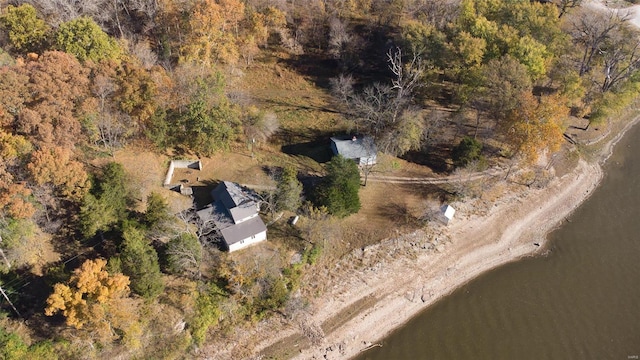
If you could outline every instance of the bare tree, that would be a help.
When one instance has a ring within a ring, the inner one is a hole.
[[[125,139],[129,117],[125,114],[119,111],[115,110],[110,100],[112,95],[116,90],[116,86],[112,79],[106,76],[99,75],[95,78],[92,90],[93,94],[97,97],[99,104],[97,118],[95,121],[95,125],[98,137],[97,140],[113,156],[114,150],[122,145]]]
[[[2,248],[0,247],[0,257],[1,255],[6,265],[7,269],[11,269],[11,264],[7,257],[6,256]],[[0,233],[0,246],[2,245],[2,237]]]
[[[407,140],[401,136],[410,134],[404,131],[408,125],[414,124],[406,122],[412,118],[404,115],[412,108],[413,92],[418,85],[425,70],[420,57],[414,54],[406,63],[400,48],[387,52],[387,58],[393,77],[390,85],[378,83],[365,87],[361,93],[354,92],[352,77],[343,75],[332,81],[333,93],[343,105],[343,111],[353,119],[356,131],[372,137],[378,149],[383,152],[398,154],[407,147],[398,146],[398,142]]]
[[[363,186],[366,186],[367,184],[369,174],[370,174],[377,162],[377,161],[370,160],[377,155],[377,148],[374,141],[371,137],[365,137],[362,141],[363,149],[364,147],[367,160],[365,163],[360,165],[360,169],[364,175],[364,182]]]
[[[600,52],[603,58],[604,78],[602,83],[601,90],[605,92],[613,88],[631,76],[640,66],[640,43],[637,32],[633,32],[626,29],[622,29],[613,33],[609,40],[604,43]]]
[[[559,18],[563,17],[568,11],[581,5],[583,1],[581,0],[557,0],[555,1],[559,9]]]
[[[157,54],[151,49],[149,42],[145,41],[136,41],[130,40],[129,43],[131,44],[129,48],[131,54],[141,61],[142,65],[147,69],[149,69],[157,64],[158,58]]]
[[[435,26],[439,30],[444,30],[448,24],[455,23],[455,20],[458,16],[460,8],[458,0],[425,0],[416,2],[410,5],[408,11],[414,14],[415,18],[425,19],[429,23]]]
[[[217,210],[214,206],[208,208],[208,214],[205,217],[195,216],[194,219],[197,226],[197,237],[203,245],[210,244],[219,244],[223,238],[221,230],[234,223],[227,214]]]
[[[337,59],[343,69],[354,68],[360,65],[361,58],[359,55],[362,49],[364,42],[362,38],[356,34],[349,31],[347,22],[336,17],[331,17],[328,22],[329,27],[328,42],[328,52],[336,61]]]
[[[609,39],[612,32],[620,27],[624,23],[630,19],[630,12],[623,10],[609,10],[605,12],[587,9],[584,9],[580,14],[576,14],[573,18],[572,23],[573,28],[571,32],[574,42],[582,47],[582,57],[580,61],[579,71],[580,77],[590,71],[594,60],[601,50],[601,46]]]
[[[88,1],[80,0],[28,0],[27,2],[31,4],[42,12],[52,25],[56,26],[63,22],[69,21],[82,16],[89,16],[93,18],[99,23],[103,22],[105,14],[105,9],[110,7],[109,0],[92,0]]]
[[[170,241],[167,247],[166,253],[170,264],[174,271],[185,272],[200,277],[200,266],[202,259],[202,247],[198,239],[191,235],[186,235],[177,237]]]

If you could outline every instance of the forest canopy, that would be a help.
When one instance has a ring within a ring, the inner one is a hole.
[[[342,236],[335,222],[359,211],[360,170],[353,161],[339,157],[324,159],[328,151],[305,151],[339,133],[366,135],[382,153],[426,166],[441,157],[442,172],[484,164],[516,164],[532,168],[563,146],[569,121],[598,125],[630,103],[640,92],[638,33],[625,9],[598,10],[579,1],[479,0],[352,0],[348,1],[202,0],[31,0],[0,3],[0,286],[9,294],[1,306],[0,344],[5,358],[105,358],[136,358],[155,351],[169,359],[199,349],[210,335],[228,336],[235,327],[250,326],[269,316],[281,316],[289,322],[308,303],[305,285],[332,240]],[[116,153],[131,146],[153,151],[158,157],[205,158],[235,152],[265,163],[260,171],[279,174],[260,199],[274,212],[305,216],[297,229],[275,227],[286,257],[248,265],[201,240],[209,229],[198,227],[188,211],[172,212],[161,187],[143,193],[133,178],[137,175],[116,161]],[[322,94],[321,101],[308,100],[308,88]],[[445,140],[437,135],[447,130],[455,135]],[[322,116],[331,116],[327,126],[318,125]]]

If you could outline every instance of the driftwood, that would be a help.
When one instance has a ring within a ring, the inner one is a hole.
[[[364,352],[369,350],[375,347],[382,347],[382,344],[380,343],[376,343],[372,344],[366,347],[361,350],[360,351],[360,352]]]

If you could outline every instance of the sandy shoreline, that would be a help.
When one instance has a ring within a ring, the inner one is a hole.
[[[437,251],[426,251],[413,258],[399,256],[396,260],[379,263],[372,261],[362,269],[330,288],[315,301],[303,325],[283,326],[257,346],[257,350],[263,349],[287,337],[300,332],[302,327],[319,329],[322,324],[356,303],[367,300],[364,309],[336,328],[326,333],[316,345],[300,350],[294,359],[344,359],[353,357],[379,341],[422,311],[466,283],[484,273],[501,265],[544,251],[547,234],[562,223],[572,212],[590,196],[603,177],[601,165],[610,155],[615,144],[640,118],[632,120],[611,139],[607,139],[596,161],[590,162],[581,159],[573,170],[559,178],[555,178],[545,189],[532,189],[524,194],[509,197],[494,207],[485,216],[470,216],[465,219],[464,213],[459,214],[461,219],[451,224],[444,232],[447,239]],[[405,236],[396,241],[423,243],[427,236],[422,230]],[[357,256],[365,263],[366,250]],[[275,331],[263,327],[262,331]]]
[[[518,194],[507,194],[484,216],[466,214],[464,207],[457,212],[455,221],[448,227],[428,234],[421,230],[364,250],[357,250],[327,271],[332,277],[302,316],[295,319],[274,318],[259,324],[241,339],[234,339],[233,344],[216,344],[213,359],[229,358],[238,347],[244,347],[257,360],[266,358],[259,353],[275,344],[286,345],[288,354],[295,353],[294,359],[346,359],[354,357],[379,342],[391,332],[458,288],[489,270],[524,257],[540,254],[546,250],[547,234],[557,227],[592,194],[604,176],[601,166],[610,155],[614,146],[630,128],[640,120],[640,115],[622,126],[620,121],[590,144],[599,147],[599,152],[591,162],[581,159],[569,173],[554,179],[543,189],[530,189]],[[315,338],[311,347],[304,347],[310,342],[301,340],[303,333]],[[394,249],[394,243],[400,243],[399,247],[412,247],[411,253]],[[640,25],[640,6],[636,6],[636,19]],[[597,0],[590,0],[589,6],[603,5]],[[378,261],[382,253],[385,261]],[[434,247],[433,237],[438,238]]]
[[[333,300],[316,310],[313,319],[318,323],[362,297],[375,296],[378,300],[374,306],[364,311],[324,337],[321,345],[300,351],[296,359],[341,359],[355,356],[370,345],[379,341],[392,331],[457,288],[487,271],[504,264],[539,251],[546,240],[546,234],[558,225],[591,194],[603,176],[602,170],[598,164],[589,164],[581,159],[575,170],[554,181],[545,189],[532,191],[524,197],[513,199],[507,204],[495,207],[488,215],[454,223],[449,228],[451,240],[440,253],[428,253],[412,261],[400,260],[372,273],[368,279],[361,280],[361,285],[349,283],[341,294],[335,294]]]

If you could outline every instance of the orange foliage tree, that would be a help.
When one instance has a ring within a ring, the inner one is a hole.
[[[63,148],[54,146],[49,148],[44,148],[36,151],[31,154],[31,161],[27,167],[32,178],[37,185],[52,184],[60,196],[72,201],[77,201],[81,200],[89,189],[89,185],[88,176],[82,164],[72,159],[70,150]]]
[[[11,173],[10,168],[18,166],[19,160],[31,151],[31,144],[22,136],[6,133],[0,129],[0,159],[3,159],[0,163],[0,213],[4,211],[11,217],[17,219],[22,219],[31,217],[35,211],[33,204],[29,200],[32,193],[23,182],[15,181],[14,175]]]
[[[563,136],[563,121],[569,114],[569,109],[561,96],[554,95],[550,96],[543,96],[539,99],[530,93],[523,93],[518,107],[511,111],[505,121],[501,124],[500,128],[514,154],[521,156],[528,164],[536,161],[540,153],[546,150],[554,152],[558,150],[562,142]]]
[[[55,143],[60,146],[69,147],[82,141],[81,132],[81,125],[78,119],[84,100],[88,97],[89,81],[89,70],[81,65],[76,58],[71,55],[60,52],[45,52],[38,60],[27,63],[23,69],[30,80],[28,84],[28,90],[31,96],[27,104],[28,108],[20,112],[16,126],[19,133],[26,135],[33,141],[40,143]]]

